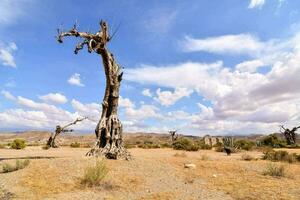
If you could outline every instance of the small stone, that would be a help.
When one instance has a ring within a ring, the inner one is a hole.
[[[184,164],[184,168],[187,168],[192,169],[190,168],[195,169],[196,167],[196,165],[192,163],[187,163],[189,164]]]
[[[215,174],[212,175],[214,176],[212,177],[217,178],[217,175]]]

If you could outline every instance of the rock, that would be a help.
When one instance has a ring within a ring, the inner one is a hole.
[[[217,178],[217,175],[215,174],[212,175],[214,176],[212,177]]]
[[[184,164],[184,168],[195,169],[196,167],[196,165],[192,163],[187,163],[189,164]]]

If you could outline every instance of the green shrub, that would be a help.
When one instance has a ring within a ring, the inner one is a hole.
[[[72,142],[70,145],[70,147],[75,148],[79,148],[80,147],[80,143],[76,142]]]
[[[133,148],[137,147],[133,144],[131,144],[125,143],[124,147],[127,149]]]
[[[275,134],[270,134],[272,135],[269,135],[263,138],[260,142],[261,145],[266,146],[272,147],[275,148],[279,148],[286,147],[286,142],[284,140],[280,140]]]
[[[91,186],[96,186],[100,185],[102,181],[106,176],[107,175],[109,170],[108,169],[103,161],[97,161],[95,166],[91,166],[86,168],[84,174],[83,178],[81,179],[81,183],[86,186],[93,187]]]
[[[160,145],[156,144],[155,144],[151,141],[146,141],[142,144],[138,144],[138,148],[149,149],[161,148],[160,147]]]
[[[20,169],[22,169],[29,165],[30,161],[31,160],[27,159],[23,161],[17,159],[15,164],[14,166],[8,163],[4,163],[2,167],[2,172],[5,173],[16,171]]]
[[[178,150],[194,151],[198,151],[199,150],[199,146],[198,145],[194,143],[190,140],[186,138],[180,138],[180,139],[174,142],[172,146],[173,146],[173,149]]]
[[[263,175],[267,175],[275,177],[284,177],[285,175],[285,167],[283,165],[279,166],[276,165],[272,163],[269,163],[266,168],[263,172]]]
[[[199,147],[199,149],[205,150],[209,150],[213,147],[209,146],[211,145],[205,144],[204,140],[200,140],[196,141],[196,143]]]
[[[24,149],[26,146],[25,140],[23,139],[16,139],[10,144],[12,145],[10,145],[12,149]]]
[[[236,147],[238,147],[240,149],[248,151],[252,149],[255,145],[256,144],[252,141],[246,140],[239,140],[234,142]]]
[[[162,148],[171,148],[172,146],[168,143],[164,143],[159,146]]]

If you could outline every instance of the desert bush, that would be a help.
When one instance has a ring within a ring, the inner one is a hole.
[[[70,145],[70,147],[75,148],[79,148],[80,147],[80,143],[76,142],[72,142]]]
[[[174,142],[172,146],[173,146],[173,149],[178,150],[194,151],[198,151],[199,150],[199,146],[198,145],[194,143],[190,140],[186,138],[180,138],[180,139]]]
[[[300,155],[299,155],[295,153],[289,153],[286,151],[281,151],[283,150],[278,151],[272,150],[268,150],[264,152],[263,153],[263,158],[264,160],[279,161],[283,161],[291,163],[298,161],[300,161]]]
[[[204,140],[199,140],[195,142],[199,147],[199,149],[205,150],[209,150],[213,147],[209,146],[211,145],[205,144]]]
[[[42,147],[43,150],[47,150],[51,147],[49,145],[45,145],[43,146]]]
[[[125,143],[124,146],[126,149],[134,148],[137,147],[133,144]]]
[[[23,161],[19,160],[16,160],[16,161],[15,165],[12,165],[8,163],[4,163],[2,167],[2,172],[5,173],[16,171],[20,169],[22,169],[29,165],[30,161],[31,160],[27,159]]]
[[[284,140],[280,140],[275,134],[271,134],[265,137],[260,141],[261,145],[265,146],[269,146],[275,148],[281,148],[286,146],[286,142]]]
[[[201,155],[201,160],[202,160],[204,161],[209,160],[209,156],[205,154]]]
[[[171,148],[172,146],[168,143],[164,143],[159,146],[162,148]]]
[[[151,141],[144,141],[144,143],[140,144],[138,144],[138,148],[149,149],[160,148],[160,145],[156,144],[155,144]]]
[[[4,144],[0,144],[0,149],[6,148],[5,147],[5,145]]]
[[[244,154],[246,153],[242,154],[241,159],[246,161],[250,161],[253,160],[253,157],[248,154]]]
[[[213,147],[216,152],[223,152],[224,150],[223,144],[219,142],[217,143],[213,146]]]
[[[24,149],[26,147],[26,143],[24,139],[16,139],[11,143],[10,147],[13,149]]]
[[[108,169],[104,162],[98,160],[95,165],[96,166],[91,166],[86,168],[84,174],[83,178],[81,179],[81,183],[86,186],[93,187],[91,186],[96,186],[100,185],[102,181],[106,176],[107,175],[109,170]]]
[[[248,151],[253,149],[252,148],[256,145],[255,144],[253,141],[246,140],[238,140],[234,142],[236,147],[238,147],[240,149]]]
[[[180,153],[176,153],[172,156],[179,157],[187,157],[186,153],[184,152]]]
[[[263,175],[267,175],[275,177],[284,177],[285,175],[285,167],[282,165],[279,166],[274,164],[275,163],[269,163],[266,168],[263,172]]]

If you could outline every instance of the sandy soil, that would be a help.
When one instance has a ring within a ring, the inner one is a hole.
[[[14,199],[127,199],[146,200],[157,199],[220,199],[224,200],[229,199],[300,199],[300,164],[275,163],[286,167],[287,176],[283,178],[277,178],[261,175],[269,162],[260,160],[248,161],[241,160],[242,153],[233,154],[229,156],[209,150],[194,152],[185,152],[168,149],[129,149],[133,156],[133,160],[129,161],[117,160],[104,160],[110,171],[100,187],[92,188],[84,187],[79,183],[86,167],[95,163],[97,159],[84,156],[88,149],[63,147],[56,149],[43,150],[39,147],[28,147],[24,150],[18,150],[0,149],[0,165],[6,162],[13,162],[17,158],[28,157],[32,159],[30,165],[24,169],[9,173],[0,173],[0,190],[8,196]],[[196,169],[187,169],[183,166],[187,163],[192,163],[196,165]],[[252,157],[259,158],[262,154],[258,152],[248,152]]]

